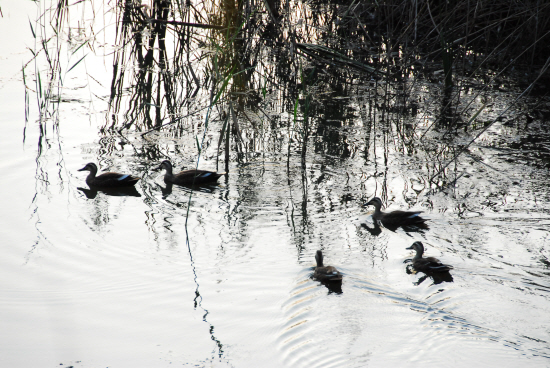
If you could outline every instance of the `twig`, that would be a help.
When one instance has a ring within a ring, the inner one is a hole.
[[[550,57],[549,57],[540,72],[536,79],[522,92],[515,100],[490,123],[487,125],[465,146],[448,162],[434,175],[429,180],[431,183],[435,177],[436,177],[444,170],[454,161],[478,138],[485,132],[501,117],[521,98],[530,91],[535,84],[546,71],[550,65]]]

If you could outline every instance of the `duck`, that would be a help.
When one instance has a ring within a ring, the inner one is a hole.
[[[90,172],[86,178],[86,182],[91,189],[92,187],[99,188],[115,188],[130,187],[135,185],[141,178],[126,174],[122,174],[114,172],[107,172],[97,176],[98,168],[95,163],[90,162],[86,164],[83,168],[77,171],[88,171]]]
[[[423,211],[403,211],[399,210],[388,212],[381,212],[382,202],[379,197],[375,197],[365,204],[365,206],[371,205],[375,207],[375,211],[372,216],[375,222],[380,222],[387,228],[391,230],[395,230],[399,227],[413,226],[424,229],[429,228],[425,223],[427,220],[418,215]]]
[[[164,181],[166,184],[189,185],[198,185],[206,183],[211,183],[215,182],[222,176],[227,173],[220,173],[209,171],[192,169],[183,171],[176,174],[171,173],[173,170],[171,162],[168,160],[164,160],[160,165],[158,169],[161,170],[163,169],[167,171],[164,176]]]
[[[437,258],[431,257],[423,258],[424,248],[423,243],[419,241],[415,241],[411,246],[405,249],[416,250],[416,254],[412,260],[412,264],[415,270],[426,273],[441,273],[450,271],[453,267],[449,265],[442,264]]]
[[[323,255],[321,250],[317,250],[315,257],[317,264],[314,271],[313,277],[319,281],[324,282],[342,282],[342,275],[335,267],[331,266],[323,266]]]

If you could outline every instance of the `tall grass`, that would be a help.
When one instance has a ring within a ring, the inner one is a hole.
[[[431,126],[450,130],[473,124],[474,111],[480,111],[476,99],[486,96],[498,80],[508,75],[527,85],[537,79],[538,84],[547,82],[547,75],[537,75],[550,52],[550,3],[530,0],[520,2],[468,0],[449,2],[413,0],[325,2],[225,0],[213,1],[153,0],[143,3],[120,0],[116,3],[117,25],[114,59],[108,112],[102,132],[122,134],[131,129],[150,137],[156,131],[177,138],[200,126],[202,135],[195,132],[197,153],[203,153],[202,141],[212,122],[216,122],[217,152],[222,153],[227,170],[231,158],[240,159],[251,145],[263,145],[245,137],[254,135],[264,141],[272,140],[283,132],[287,135],[287,155],[298,154],[305,162],[312,132],[322,131],[329,113],[323,95],[346,95],[356,86],[369,86],[372,98],[366,102],[377,119],[391,119],[397,111],[407,114],[420,108],[415,96],[421,83],[440,83],[443,87],[440,114]],[[61,41],[72,6],[61,0],[47,7],[45,2],[38,2],[42,10],[30,29],[37,39],[33,57],[42,56],[50,68],[34,70],[37,104],[44,115],[60,95],[56,90],[62,85],[64,76],[85,61],[85,43],[75,48],[69,62],[60,57]],[[471,96],[468,91],[472,83],[478,83],[477,95]],[[26,89],[30,91],[27,72],[25,78]],[[402,126],[395,131],[404,138]]]

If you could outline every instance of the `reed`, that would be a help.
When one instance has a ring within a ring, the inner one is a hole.
[[[475,100],[486,96],[501,76],[519,77],[528,85],[536,79],[538,84],[547,83],[549,76],[537,74],[550,52],[550,3],[533,0],[514,2],[499,0],[459,0],[455,2],[390,0],[384,1],[317,2],[228,0],[188,2],[180,0],[150,0],[145,7],[140,3],[119,0],[116,7],[117,21],[116,44],[122,46],[115,50],[108,111],[102,132],[122,134],[129,129],[145,135],[157,131],[177,137],[187,134],[191,127],[200,127],[202,134],[193,133],[198,156],[204,153],[204,137],[214,120],[218,155],[223,155],[227,169],[232,149],[240,158],[252,142],[245,139],[250,131],[266,140],[269,135],[285,133],[290,157],[292,140],[299,141],[302,161],[306,162],[311,133],[325,123],[318,117],[329,108],[319,103],[319,91],[345,95],[358,86],[368,87],[371,98],[365,102],[369,118],[395,122],[399,139],[414,139],[404,130],[400,115],[423,108],[415,99],[422,81],[432,82],[437,95],[437,83],[444,85],[438,115],[431,126],[451,132],[459,128],[477,130],[476,121],[485,111]],[[54,114],[64,79],[86,60],[85,48],[91,45],[84,42],[61,58],[63,45],[60,39],[79,4],[60,0],[40,8],[36,22],[30,24],[30,31],[36,39],[33,60],[40,58],[47,69],[35,67],[34,75],[37,105],[42,117]],[[373,120],[365,122],[372,134],[385,127]],[[473,81],[480,82],[472,98],[465,93]],[[25,90],[30,91],[28,69],[23,71]],[[414,127],[422,117],[410,122]],[[206,119],[197,118],[206,111]]]

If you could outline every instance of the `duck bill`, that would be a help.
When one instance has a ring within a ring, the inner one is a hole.
[[[88,170],[87,167],[87,166],[84,167],[76,171],[84,171]]]
[[[413,246],[411,246],[404,249],[410,250],[414,249]]]

